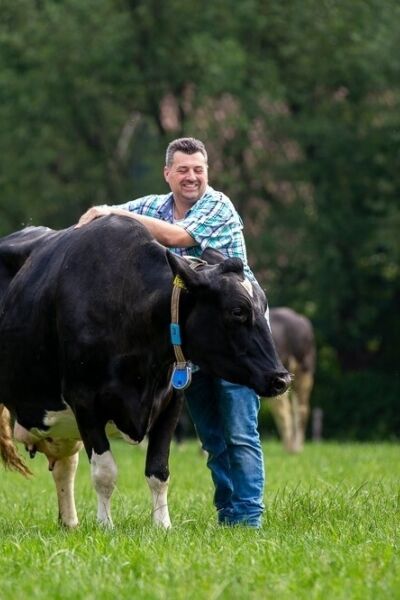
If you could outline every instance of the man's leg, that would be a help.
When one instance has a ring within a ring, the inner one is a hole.
[[[230,468],[227,449],[224,439],[224,431],[222,426],[217,403],[214,393],[214,378],[199,371],[193,374],[192,383],[185,393],[188,409],[203,447],[208,454],[207,465],[211,471],[213,481],[215,486],[214,503],[217,509],[220,520],[225,518],[231,511],[232,482],[230,476]]]
[[[227,446],[233,490],[231,501],[232,513],[224,520],[228,524],[236,524],[240,523],[255,527],[260,527],[264,506],[263,502],[264,482],[264,466],[263,455],[258,428],[259,397],[249,388],[218,379],[215,383],[218,405],[224,428],[224,435]]]

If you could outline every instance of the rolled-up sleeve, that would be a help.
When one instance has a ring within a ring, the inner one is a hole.
[[[227,248],[232,245],[232,241],[236,235],[241,233],[243,227],[239,216],[232,211],[229,204],[216,201],[209,200],[207,204],[207,210],[202,210],[202,206],[196,207],[182,220],[177,224],[185,229],[195,240],[200,246],[204,250],[209,247],[218,249]]]
[[[118,208],[122,209],[139,214],[145,214],[148,204],[156,197],[154,196],[147,196],[133,200],[128,201],[122,204],[113,205],[114,208]]]

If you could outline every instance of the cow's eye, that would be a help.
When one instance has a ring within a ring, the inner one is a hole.
[[[241,307],[236,307],[231,310],[231,315],[234,319],[239,321],[244,323],[247,319],[247,314],[245,310]]]

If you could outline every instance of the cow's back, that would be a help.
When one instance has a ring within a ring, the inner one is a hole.
[[[32,253],[49,239],[56,232],[46,227],[38,227],[30,226],[4,237],[0,239],[0,304],[12,280]]]
[[[270,309],[270,320],[273,337],[278,353],[285,367],[293,371],[292,363],[295,361],[297,367],[301,370],[313,373],[315,369],[315,343],[313,327],[309,319],[289,308],[285,307],[279,307]]]

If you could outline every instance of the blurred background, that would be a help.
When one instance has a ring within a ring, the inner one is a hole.
[[[189,135],[201,138],[209,149],[210,183],[230,196],[243,219],[250,263],[273,306],[288,306],[307,316],[314,325],[319,355],[311,404],[324,410],[323,437],[341,439],[394,439],[400,437],[399,366],[400,326],[399,308],[400,200],[400,5],[398,0],[216,0],[211,3],[183,0],[0,0],[0,236],[29,225],[44,225],[55,228],[71,226],[90,205],[122,202],[142,195],[167,191],[162,175],[165,147],[172,138]],[[272,427],[268,410],[262,407],[262,428]]]

